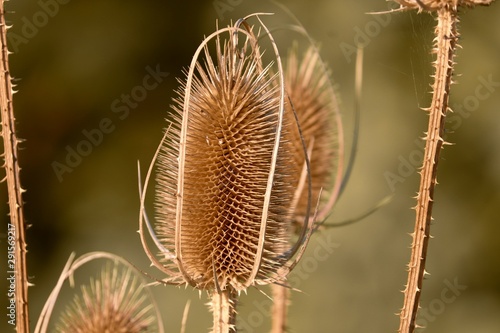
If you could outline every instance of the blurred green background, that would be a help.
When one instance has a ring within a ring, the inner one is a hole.
[[[125,257],[142,269],[162,275],[150,269],[137,233],[138,221],[137,159],[147,166],[161,137],[174,88],[201,40],[215,29],[216,19],[221,27],[251,12],[273,12],[277,15],[263,18],[271,27],[291,22],[280,8],[267,1],[234,0],[208,1],[129,1],[119,0],[27,1],[19,0],[7,2],[9,30],[10,67],[18,88],[14,101],[19,136],[27,140],[21,144],[22,185],[28,190],[24,196],[28,224],[29,275],[34,286],[29,292],[32,327],[71,252],[109,251]],[[434,21],[430,15],[410,12],[374,17],[365,13],[386,10],[392,6],[383,0],[349,0],[296,1],[285,3],[322,46],[322,56],[330,67],[341,98],[347,148],[352,141],[353,117],[354,46],[357,40],[365,46],[365,56],[360,143],[353,175],[330,220],[338,222],[358,216],[389,194],[395,194],[391,202],[364,220],[348,227],[330,229],[316,235],[294,277],[295,286],[304,292],[293,292],[290,320],[290,332],[396,332],[398,325],[397,313],[402,304],[406,272],[414,213],[414,201],[419,179],[415,166],[422,154],[418,139],[426,129],[427,116],[418,108],[430,105],[431,46]],[[444,149],[440,165],[433,226],[427,268],[431,274],[423,286],[421,323],[429,326],[424,332],[500,332],[500,103],[500,4],[461,11],[461,39],[450,106],[464,111],[451,114],[447,139],[455,144]],[[188,288],[156,287],[154,291],[160,304],[167,332],[179,332],[186,299],[192,299],[186,332],[207,332],[212,320],[204,306],[207,297]],[[268,332],[267,297],[252,288],[242,299],[239,320],[246,332]],[[0,250],[0,293],[5,296],[7,205],[1,205]],[[6,297],[0,297],[0,332],[14,331],[6,322]],[[154,88],[146,90],[139,88],[149,71],[161,72]],[[85,133],[93,133],[103,125],[102,139],[95,135],[96,145],[84,146]],[[69,151],[79,149],[88,155],[67,163]],[[1,187],[2,203],[7,201],[5,187]],[[133,92],[136,97],[126,102],[123,98]],[[317,254],[325,245],[333,251]],[[55,165],[68,167],[56,172]]]

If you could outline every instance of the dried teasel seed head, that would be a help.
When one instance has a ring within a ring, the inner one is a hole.
[[[326,68],[322,62],[316,47],[310,46],[306,51],[303,56],[299,57],[296,44],[289,53],[285,68],[285,85],[288,96],[286,116],[293,122],[293,113],[291,109],[296,113],[303,137],[310,152],[311,177],[312,181],[312,201],[315,205],[321,192],[322,198],[318,216],[322,219],[328,212],[336,198],[340,185],[340,179],[342,175],[339,157],[343,154],[343,148],[341,142],[341,125],[337,101]],[[295,165],[302,168],[304,164],[304,157],[301,139],[297,129],[290,132],[296,159]],[[308,198],[306,191],[301,191],[298,195],[295,213],[298,223],[302,222],[306,211]]]
[[[125,332],[132,333],[157,332],[158,329],[155,324],[155,314],[153,306],[149,301],[148,297],[143,291],[142,279],[130,268],[120,269],[116,266],[107,265],[102,271],[99,279],[91,279],[90,285],[81,286],[81,295],[77,294],[61,316],[56,326],[56,332],[65,333],[121,333]]]
[[[264,66],[257,40],[249,26],[244,30],[236,26],[219,30],[207,38],[198,49],[185,81],[181,81],[181,86],[173,108],[172,122],[161,148],[157,163],[157,181],[156,198],[157,218],[156,231],[162,246],[175,257],[164,265],[168,270],[177,272],[173,280],[184,281],[200,289],[213,290],[244,290],[250,285],[267,283],[276,277],[280,268],[290,259],[288,255],[291,220],[290,208],[295,189],[298,168],[292,143],[287,140],[290,123],[283,115],[284,96],[270,72],[270,65]],[[215,59],[213,59],[208,44],[215,38]],[[228,40],[221,41],[221,34],[227,34]],[[243,35],[245,42],[238,41]]]

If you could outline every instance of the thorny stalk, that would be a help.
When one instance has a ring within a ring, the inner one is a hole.
[[[417,197],[415,230],[412,235],[413,239],[411,258],[408,267],[408,279],[405,291],[405,300],[400,316],[400,332],[413,332],[419,303],[423,279],[425,275],[425,265],[430,234],[430,227],[435,185],[440,151],[445,142],[443,138],[446,112],[448,111],[448,99],[451,81],[454,51],[456,46],[457,33],[456,28],[456,10],[445,8],[438,11],[438,21],[436,29],[436,49],[437,59],[435,63],[435,81],[433,87],[433,96],[429,112],[429,121],[425,139],[426,143],[423,164],[420,172],[421,178],[419,190]]]
[[[4,166],[6,173],[5,177],[7,184],[10,215],[10,219],[15,237],[15,252],[14,267],[8,269],[14,271],[15,279],[16,327],[17,332],[24,333],[29,333],[28,298],[28,284],[26,258],[25,223],[23,209],[22,190],[20,180],[20,168],[18,162],[18,145],[20,141],[16,136],[12,97],[13,91],[12,87],[8,61],[8,57],[7,38],[6,33],[7,27],[5,22],[4,1],[0,0],[0,29],[1,49],[0,72],[0,97],[2,128],[2,134],[4,145],[4,150],[3,154],[5,162]]]
[[[272,290],[273,305],[271,312],[272,320],[271,333],[277,333],[286,332],[287,326],[288,307],[290,304],[290,295],[291,293],[289,288],[284,286],[277,285],[273,285]]]
[[[460,5],[469,6],[490,4],[492,0],[428,0],[400,1],[396,0],[401,6],[400,10],[415,8],[420,11],[424,10],[437,12],[437,24],[435,29],[434,50],[436,57],[434,64],[435,70],[431,106],[425,110],[429,112],[429,118],[428,129],[423,138],[426,142],[423,163],[420,172],[421,177],[419,189],[417,196],[415,227],[412,234],[413,240],[410,260],[408,266],[408,278],[404,293],[404,300],[403,307],[400,313],[400,324],[398,332],[403,333],[412,333],[417,326],[416,321],[423,280],[426,274],[425,265],[430,234],[430,226],[432,219],[432,211],[434,199],[434,189],[437,182],[437,173],[440,151],[446,143],[443,138],[445,127],[445,118],[448,111],[448,102],[453,71],[453,67],[455,63],[453,59],[459,35],[457,31],[458,17],[458,9]]]
[[[212,333],[219,333],[236,332],[236,310],[237,294],[234,290],[230,289],[225,290],[220,292],[215,292],[210,296],[212,297],[210,305],[213,316],[213,329]]]

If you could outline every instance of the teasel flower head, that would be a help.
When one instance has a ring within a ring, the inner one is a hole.
[[[156,167],[156,221],[154,238],[164,260],[160,262],[145,245],[149,257],[156,266],[169,275],[170,283],[186,283],[200,290],[240,292],[253,285],[266,284],[284,280],[302,254],[310,234],[307,221],[298,241],[292,244],[290,239],[293,215],[292,205],[303,165],[309,165],[304,144],[302,152],[303,160],[299,159],[290,135],[299,125],[285,114],[285,91],[281,61],[272,37],[259,19],[260,24],[267,32],[276,55],[277,75],[271,75],[271,63],[265,65],[259,45],[259,40],[245,18],[232,26],[218,30],[206,38],[197,50],[184,80],[180,80],[180,88],[173,105],[170,123],[154,160]],[[145,187],[142,191],[141,217],[150,225],[144,210]],[[309,209],[305,209],[306,220],[309,221]],[[214,50],[209,47],[210,42],[214,43]]]
[[[90,284],[81,287],[81,294],[75,296],[71,304],[67,306],[56,327],[56,332],[67,333],[116,333],[153,332],[150,327],[154,320],[152,312],[152,305],[147,302],[146,295],[142,293],[141,280],[129,269],[120,272],[116,267],[112,268],[108,265],[101,273],[99,278],[90,280]]]
[[[74,254],[71,255],[56,284],[45,304],[34,331],[36,333],[56,332],[63,333],[126,333],[164,332],[163,325],[158,307],[142,273],[121,257],[107,252],[90,252],[74,260]],[[108,261],[97,277],[91,277],[88,285],[80,285],[80,290],[75,292],[73,300],[68,303],[52,325],[53,311],[58,300],[69,292],[74,290],[75,280],[75,272],[87,263],[96,261],[98,259],[104,259]],[[72,288],[62,289],[67,280]]]
[[[313,44],[305,51],[303,55],[299,57],[297,44],[295,44],[289,52],[285,68],[285,84],[287,95],[287,116],[292,120],[295,112],[301,129],[301,134],[296,130],[290,132],[295,152],[294,156],[298,159],[294,165],[302,167],[304,163],[304,157],[302,145],[302,137],[309,151],[312,194],[313,205],[319,202],[317,220],[322,221],[330,212],[339,194],[342,179],[343,151],[343,136],[338,101],[327,69],[320,57],[317,47]],[[294,213],[297,223],[301,223],[305,214],[308,199],[307,192],[299,189],[294,199]],[[300,187],[301,182],[297,180],[297,187]]]

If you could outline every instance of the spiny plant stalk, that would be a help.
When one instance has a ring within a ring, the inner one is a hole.
[[[291,292],[289,288],[285,286],[273,285],[272,288],[272,295],[273,303],[271,311],[272,320],[271,327],[271,333],[279,333],[286,332],[287,328],[288,308],[291,302],[290,300]]]
[[[145,251],[154,265],[169,276],[164,283],[190,285],[209,294],[211,299],[210,307],[214,317],[212,332],[219,333],[235,332],[236,297],[248,287],[276,283],[283,283],[304,252],[312,230],[310,219],[311,188],[309,159],[304,157],[300,166],[288,133],[300,129],[297,123],[285,115],[285,92],[283,70],[278,50],[268,30],[256,14],[272,45],[278,69],[276,76],[271,74],[272,62],[264,66],[258,38],[247,22],[248,17],[227,28],[219,29],[207,37],[198,48],[175,99],[170,124],[154,158],[146,178],[145,188],[141,190],[140,234]],[[152,230],[144,209],[144,199],[153,166],[157,167],[156,209],[157,213],[156,230]],[[308,200],[304,214],[303,227],[295,242],[290,240],[295,208],[293,198],[299,196],[297,188],[306,188]],[[144,238],[144,223],[164,259],[160,261],[150,250]],[[215,39],[215,50],[209,49],[209,43]],[[306,156],[306,147],[302,138],[302,154]],[[298,184],[297,178],[308,185]],[[221,36],[227,34],[228,38],[223,40]]]
[[[437,173],[440,151],[447,142],[443,139],[445,128],[445,117],[449,110],[448,102],[452,80],[453,68],[455,64],[453,59],[459,35],[457,30],[459,6],[489,5],[493,0],[395,0],[401,5],[401,9],[414,9],[437,12],[437,24],[435,29],[434,50],[436,57],[434,64],[435,70],[431,106],[424,110],[429,112],[429,118],[428,129],[424,138],[426,142],[423,163],[420,172],[421,179],[417,198],[415,228],[412,234],[413,240],[410,260],[408,266],[408,278],[404,293],[404,300],[403,307],[400,313],[400,320],[399,333],[412,333],[417,326],[416,321],[423,280],[426,274],[425,267],[428,245],[430,237],[430,229],[432,209],[434,200],[434,189],[437,182]]]
[[[25,222],[24,218],[22,194],[24,190],[22,189],[20,179],[20,168],[18,162],[18,145],[20,141],[16,136],[15,123],[12,98],[13,91],[8,61],[7,34],[7,27],[5,21],[4,1],[0,0],[0,36],[1,44],[0,77],[0,100],[2,127],[2,133],[4,145],[4,150],[3,155],[5,162],[4,167],[6,171],[6,179],[8,191],[9,205],[11,226],[8,230],[12,230],[15,236],[14,267],[9,267],[9,271],[14,271],[15,278],[16,328],[17,332],[25,333],[29,333],[28,292],[28,280],[26,260]]]
[[[213,333],[236,332],[236,311],[235,311],[237,299],[237,294],[234,290],[228,289],[218,293],[213,293],[211,301],[209,305],[213,314]]]
[[[411,258],[408,267],[408,279],[405,291],[405,300],[400,316],[400,332],[414,332],[416,316],[418,309],[423,279],[425,275],[425,265],[430,234],[430,228],[433,200],[437,174],[437,168],[441,149],[445,141],[443,140],[445,117],[448,110],[448,99],[450,88],[453,64],[453,56],[458,36],[456,29],[456,10],[446,8],[438,11],[438,23],[436,29],[436,45],[435,50],[437,57],[435,64],[436,73],[433,88],[433,96],[429,112],[429,119],[428,128],[425,139],[426,143],[423,163],[420,173],[421,177],[419,191],[417,197],[415,229],[412,235],[413,239]]]

